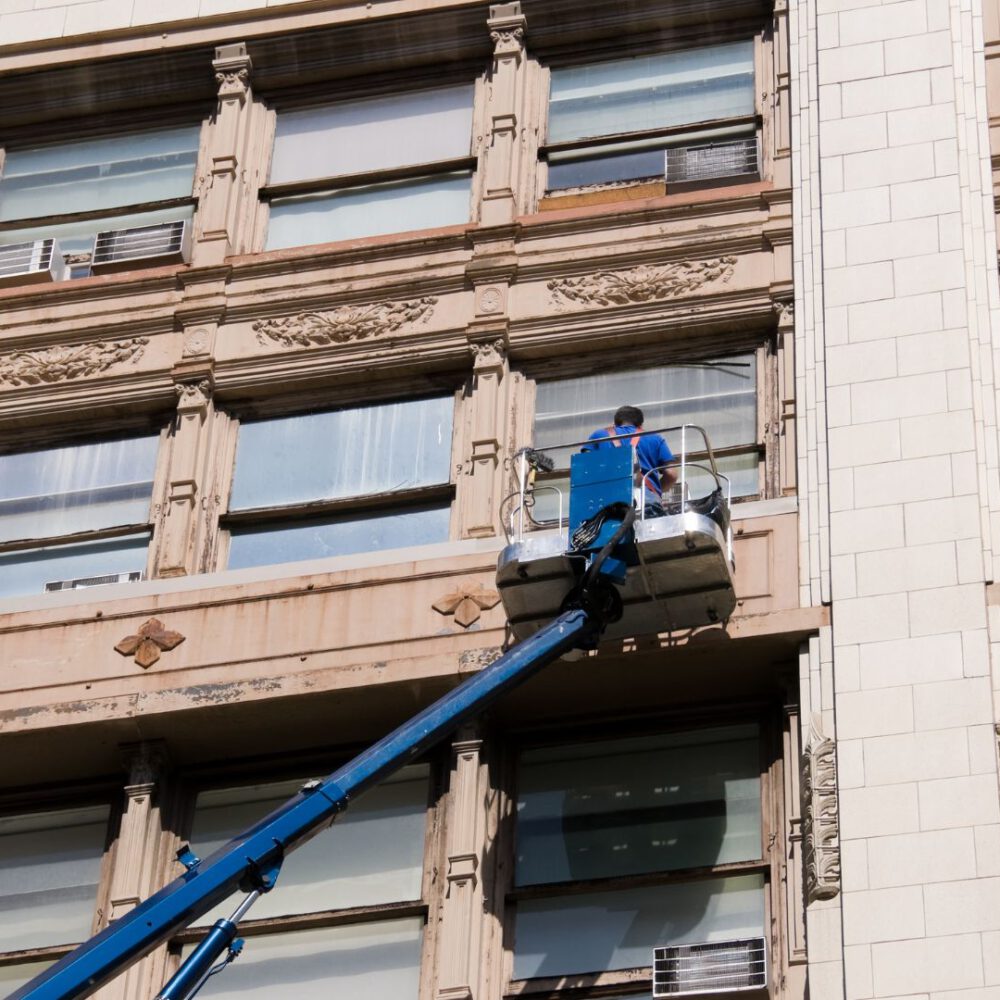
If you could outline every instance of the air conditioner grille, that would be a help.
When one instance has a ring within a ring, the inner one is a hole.
[[[654,949],[653,997],[674,997],[709,993],[732,992],[763,988],[767,980],[766,946],[763,938],[662,947]]]
[[[137,582],[141,580],[143,575],[141,571],[131,571],[122,573],[52,582],[46,583],[45,588],[46,592],[51,592],[67,590],[83,589],[95,586],[127,582]]]
[[[673,147],[666,149],[666,179],[668,184],[704,180],[732,176],[756,174],[758,170],[757,138],[749,137],[723,142],[705,145]]]
[[[93,265],[107,264],[121,261],[138,260],[156,257],[179,257],[183,252],[186,222],[182,220],[131,229],[109,231],[97,234],[93,258]]]
[[[47,271],[51,268],[55,243],[52,238],[34,241],[0,246],[0,277],[7,277]]]

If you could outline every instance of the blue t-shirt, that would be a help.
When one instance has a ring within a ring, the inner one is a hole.
[[[674,460],[674,456],[664,439],[660,435],[650,434],[639,438],[635,449],[637,454],[640,468],[644,476]],[[603,448],[616,447],[607,428],[600,428],[592,433],[588,440],[598,442],[594,445],[585,445],[582,450],[587,451]],[[634,425],[615,425],[614,430],[615,435],[622,437],[621,446],[628,446],[630,437],[640,432]],[[661,480],[658,472],[653,472],[646,480],[649,487],[657,494],[661,493]]]

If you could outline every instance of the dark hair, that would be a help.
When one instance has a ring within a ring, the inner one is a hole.
[[[644,415],[640,408],[628,405],[624,405],[617,410],[614,416],[614,424],[617,426],[632,425],[636,427],[641,427],[644,421]]]

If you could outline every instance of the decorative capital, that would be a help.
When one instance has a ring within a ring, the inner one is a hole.
[[[520,1],[491,5],[487,24],[496,55],[517,54],[522,53],[526,23],[526,19],[522,13]]]
[[[818,720],[814,716],[809,743],[803,753],[803,771],[801,787],[802,812],[803,856],[807,902],[832,898],[840,892],[841,874],[836,754],[834,741],[822,734]]]
[[[209,404],[214,388],[213,379],[205,378],[196,381],[186,382],[179,382],[175,384],[175,389],[178,399],[178,410],[201,409]]]
[[[68,346],[58,346],[36,351],[19,351],[0,357],[0,382],[15,386],[31,386],[69,381],[101,373],[116,365],[138,361],[149,342],[148,338],[142,337],[121,341],[92,343]]]
[[[777,317],[779,329],[793,326],[794,322],[794,303],[791,299],[787,301],[776,301],[772,302],[772,308]]]
[[[151,618],[139,628],[137,634],[128,636],[115,645],[115,650],[124,656],[134,656],[136,663],[145,670],[159,660],[161,651],[168,651],[173,649],[185,640],[184,636],[177,632],[166,630],[161,622],[155,618]]]
[[[500,602],[500,596],[496,591],[488,590],[482,584],[466,582],[458,586],[455,590],[441,598],[432,605],[433,609],[444,615],[453,615],[455,622],[463,628],[467,628],[479,620],[482,610],[490,610]]]
[[[397,332],[404,326],[428,321],[438,300],[433,296],[414,300],[357,305],[345,305],[327,312],[307,312],[288,317],[258,321],[253,326],[259,343],[264,347],[270,341],[287,348],[294,347],[326,346],[373,338]]]
[[[249,89],[252,66],[252,62],[248,54],[244,42],[216,47],[215,58],[212,63],[218,90],[219,97],[237,96],[244,97]]]
[[[126,788],[154,787],[169,764],[169,756],[165,742],[160,739],[124,744],[120,748],[122,764],[128,775]]]
[[[587,306],[607,307],[641,304],[679,297],[697,290],[708,284],[729,282],[733,274],[738,259],[732,255],[700,261],[681,261],[659,266],[642,265],[623,271],[602,271],[584,275],[550,280],[547,284],[553,304],[562,311],[572,307]]]
[[[502,337],[487,341],[471,341],[469,347],[473,357],[474,369],[481,370],[502,367],[506,356],[506,343]]]

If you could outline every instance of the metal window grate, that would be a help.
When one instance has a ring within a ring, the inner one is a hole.
[[[0,279],[29,276],[51,280],[61,280],[65,268],[58,243],[54,239],[48,238],[34,241],[0,246]]]
[[[666,179],[668,184],[704,180],[732,176],[756,174],[758,170],[757,139],[752,137],[704,145],[671,147],[666,150]]]
[[[763,937],[720,942],[662,947],[654,949],[653,997],[673,997],[698,994],[742,991],[766,987],[767,977],[766,949]]]
[[[129,582],[137,582],[141,580],[143,575],[141,570],[114,574],[46,583],[45,588],[46,592],[50,592],[80,589],[110,584]]]
[[[154,258],[184,259],[186,255],[186,237],[187,223],[182,220],[131,229],[102,232],[97,235],[93,258],[93,267],[98,268],[104,265]]]

